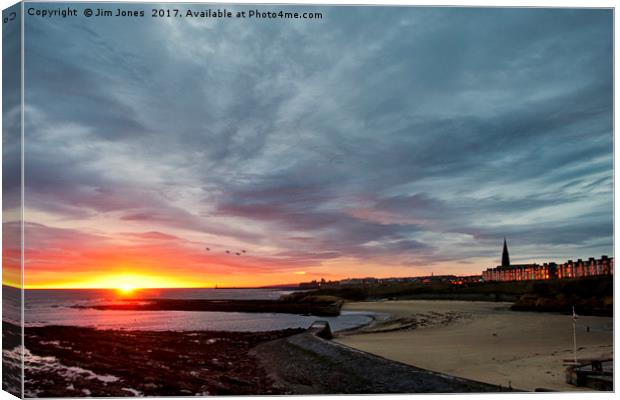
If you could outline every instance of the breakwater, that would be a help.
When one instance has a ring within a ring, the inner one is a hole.
[[[514,391],[509,388],[465,379],[418,368],[358,350],[329,340],[331,332],[327,323],[314,324],[311,328],[300,334],[260,344],[250,352],[259,362],[279,389],[289,394],[372,394],[395,393],[461,393]]]
[[[71,308],[82,309],[111,310],[142,311],[208,311],[231,312],[262,313],[280,313],[323,316],[339,316],[343,302],[338,299],[309,298],[304,301],[272,300],[216,300],[194,299],[133,299],[125,301],[106,304],[82,305],[75,305]]]

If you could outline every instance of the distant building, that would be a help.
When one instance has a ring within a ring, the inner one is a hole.
[[[533,263],[531,264],[518,264],[507,266],[498,266],[494,268],[490,268],[482,272],[482,279],[485,281],[510,281],[533,280],[544,280],[556,278],[556,263],[545,263],[541,265],[539,264]]]
[[[510,267],[510,262],[508,250],[507,245],[506,238],[504,238],[501,267]]]
[[[450,283],[457,285],[473,283],[477,283],[482,281],[482,276],[480,275],[470,275],[468,276],[457,276],[452,279],[451,279]]]
[[[299,283],[299,288],[305,290],[324,288],[330,288],[337,287],[341,284],[339,281],[326,281],[323,277],[320,281],[314,280],[310,282],[305,282]]]
[[[379,279],[372,277],[368,277],[364,278],[358,278],[350,279],[352,278],[341,280],[340,283],[342,285],[361,285],[374,284],[379,282]]]
[[[576,278],[599,275],[613,275],[614,259],[603,255],[600,259],[590,258],[586,261],[579,259],[575,262],[569,259],[566,263],[558,265],[558,278]]]
[[[482,281],[508,281],[541,280],[575,278],[599,275],[609,275],[613,274],[613,259],[604,255],[598,260],[591,258],[586,262],[580,259],[575,262],[570,260],[563,264],[558,264],[551,262],[540,265],[535,263],[527,264],[510,264],[506,239],[504,239],[504,244],[502,254],[502,265],[493,268],[489,268],[482,272]]]

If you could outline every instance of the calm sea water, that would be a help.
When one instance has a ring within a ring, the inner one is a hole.
[[[275,313],[202,312],[176,311],[128,311],[81,309],[71,308],[76,305],[85,306],[99,304],[107,304],[120,301],[124,298],[113,290],[25,290],[25,325],[30,326],[55,325],[88,326],[103,329],[133,329],[158,331],[167,330],[183,331],[194,330],[238,331],[264,331],[291,328],[308,328],[315,320],[328,320],[333,330],[344,330],[369,323],[375,315],[370,312],[351,312],[343,311],[339,317],[322,317]],[[151,289],[134,292],[132,298],[205,299],[276,299],[290,291],[267,289]]]

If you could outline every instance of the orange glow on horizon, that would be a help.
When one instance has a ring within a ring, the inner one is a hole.
[[[137,288],[134,286],[130,284],[121,284],[117,289],[120,294],[125,296],[133,294],[133,293]]]
[[[259,256],[231,257],[226,255],[195,252],[193,248],[188,249],[165,245],[159,247],[147,246],[103,247],[99,245],[80,252],[70,252],[71,247],[66,245],[67,253],[57,254],[28,250],[26,256],[24,289],[111,289],[120,294],[129,295],[140,289],[198,288],[228,287],[248,288],[290,284],[324,279],[328,281],[359,277],[372,276],[379,278],[417,276],[429,275],[434,272],[463,274],[448,263],[441,265],[435,264],[432,268],[420,268],[366,261],[362,263],[354,258],[342,258],[326,261],[307,269],[302,265],[293,263],[289,265],[277,264],[279,259]],[[20,289],[19,272],[17,268],[18,274],[3,276],[3,284]],[[472,263],[469,267],[479,271],[483,268]],[[481,265],[488,265],[488,261],[482,260]]]
[[[82,281],[58,282],[53,282],[42,284],[26,284],[25,289],[111,289],[116,290],[121,294],[128,295],[139,289],[187,288],[194,287],[204,287],[196,282],[181,280],[176,278],[150,275],[143,273],[111,273],[111,274],[95,277]],[[211,282],[206,282],[204,286],[208,286]]]
[[[127,293],[139,289],[198,288],[228,287],[246,288],[293,284],[315,280],[339,280],[348,278],[372,276],[380,278],[429,275],[433,272],[449,273],[453,272],[464,273],[463,268],[445,263],[435,263],[432,267],[405,265],[399,257],[390,257],[386,259],[360,259],[352,256],[310,261],[281,254],[269,248],[244,249],[242,254],[230,254],[229,248],[242,248],[240,244],[235,246],[205,247],[203,243],[193,238],[185,238],[175,232],[113,232],[108,234],[81,232],[67,228],[52,228],[44,225],[26,224],[27,236],[34,238],[24,250],[23,270],[24,276],[23,287],[27,289],[109,289]],[[6,268],[2,283],[21,288],[20,249],[4,248],[3,259]],[[488,258],[467,264],[472,274],[489,265]]]

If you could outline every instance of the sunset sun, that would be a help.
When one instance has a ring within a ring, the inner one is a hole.
[[[114,289],[121,295],[125,296],[130,295],[140,289],[156,287],[160,285],[162,282],[154,277],[151,277],[145,274],[133,273],[123,273],[121,274],[114,274],[100,278],[96,281],[96,285],[100,287],[105,287]]]
[[[121,294],[126,295],[133,293],[137,288],[136,286],[130,283],[123,283],[119,285],[118,285],[117,289]]]

